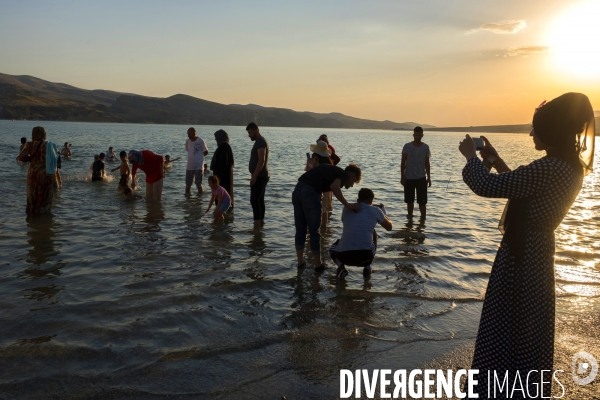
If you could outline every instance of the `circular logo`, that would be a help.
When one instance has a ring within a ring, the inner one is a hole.
[[[582,385],[586,385],[590,383],[594,380],[598,373],[598,363],[596,359],[590,354],[586,352],[582,351],[575,354],[572,359],[572,370],[573,380],[575,384]],[[581,378],[580,376],[585,374],[589,374],[585,377]]]

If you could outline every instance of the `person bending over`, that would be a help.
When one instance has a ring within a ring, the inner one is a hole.
[[[343,226],[342,237],[335,242],[329,249],[331,258],[338,267],[336,274],[337,279],[342,279],[349,274],[345,267],[346,265],[355,266],[363,266],[363,276],[370,276],[372,271],[371,264],[375,255],[377,244],[377,235],[375,231],[375,227],[378,223],[389,232],[392,228],[392,222],[385,214],[385,209],[381,203],[379,206],[373,206],[374,195],[373,191],[367,188],[363,188],[359,191],[357,203],[360,205],[360,212],[357,213],[345,208],[342,212],[342,218]]]
[[[209,211],[216,199],[218,205],[217,206],[213,213],[214,218],[216,222],[220,222],[224,219],[223,215],[228,209],[231,203],[230,195],[228,193],[220,184],[219,178],[216,176],[209,176],[208,181],[209,186],[211,189],[211,194],[212,194],[210,202],[205,214]]]
[[[321,259],[320,235],[319,230],[321,222],[321,193],[333,192],[334,196],[347,208],[358,213],[362,207],[358,204],[348,202],[341,191],[342,187],[348,188],[353,187],[354,183],[359,183],[361,179],[361,169],[355,164],[350,164],[344,169],[328,164],[321,164],[311,169],[300,177],[292,195],[292,201],[294,208],[294,219],[296,231],[295,238],[295,245],[299,270],[306,267],[303,256],[306,239],[307,227],[310,234],[310,244],[316,272],[321,272],[326,268]]]

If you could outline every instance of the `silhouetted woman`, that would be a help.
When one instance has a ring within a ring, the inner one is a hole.
[[[225,130],[220,129],[214,133],[214,136],[218,146],[217,150],[214,152],[210,168],[213,172],[214,175],[218,176],[221,185],[229,193],[231,200],[231,208],[234,204],[233,185],[233,175],[234,159],[232,150],[229,144],[229,137]]]
[[[553,370],[555,314],[554,255],[555,250],[554,233],[575,200],[582,186],[583,177],[592,170],[595,132],[593,109],[587,97],[578,93],[567,93],[539,107],[534,114],[531,134],[536,150],[547,152],[545,157],[511,171],[488,141],[481,154],[483,162],[476,157],[475,143],[468,135],[458,148],[468,161],[462,172],[465,183],[479,196],[509,199],[500,223],[500,229],[504,234],[493,265],[485,296],[471,369],[479,369],[478,382],[479,398],[487,398],[487,372],[491,370],[492,386],[494,369],[503,381],[505,372],[509,371],[508,385],[512,388],[518,373],[526,393],[516,390],[513,398],[534,396],[537,384],[541,383],[540,370]],[[544,396],[550,396],[551,382],[544,385]],[[543,381],[552,381],[551,373],[547,371]],[[496,168],[498,174],[488,173],[490,167]],[[528,379],[528,373],[537,369]]]

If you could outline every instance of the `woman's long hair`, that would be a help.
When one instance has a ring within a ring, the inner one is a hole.
[[[579,93],[566,93],[539,107],[536,111],[533,118],[533,128],[536,135],[542,142],[551,147],[547,152],[549,156],[564,160],[572,166],[577,174],[587,174],[592,171],[593,164],[595,133],[595,121],[593,108],[587,96]]]

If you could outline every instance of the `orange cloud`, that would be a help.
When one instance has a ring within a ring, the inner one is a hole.
[[[489,31],[498,34],[515,34],[525,29],[527,25],[525,20],[509,20],[496,23],[487,23],[480,26],[479,30]]]

